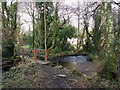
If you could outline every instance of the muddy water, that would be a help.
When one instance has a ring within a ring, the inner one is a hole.
[[[95,64],[87,60],[89,58],[86,56],[81,56],[83,55],[79,56],[72,56],[60,57],[55,60],[58,64],[63,66],[64,67],[70,68],[74,70],[76,70],[87,76],[92,77],[93,77],[94,73],[95,75],[97,71],[98,70]]]
[[[74,69],[75,68],[77,64],[87,62],[87,56],[68,56],[64,57],[61,57],[56,59],[55,61],[61,65],[65,67],[69,67]]]

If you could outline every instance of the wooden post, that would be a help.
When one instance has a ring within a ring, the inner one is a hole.
[[[37,50],[34,50],[34,61],[38,60],[37,59]]]
[[[48,59],[48,49],[45,49],[45,59]]]

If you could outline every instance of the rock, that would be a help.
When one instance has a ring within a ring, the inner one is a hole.
[[[82,74],[84,78],[87,78],[85,79],[90,80],[94,78],[98,78],[97,75],[97,73],[95,72],[91,73],[90,75]]]
[[[42,62],[41,64],[42,64],[46,65],[50,63],[48,62]]]
[[[91,79],[91,77],[86,75],[87,74],[81,74],[83,75],[85,79]]]
[[[87,75],[85,74],[81,74],[85,77],[87,77]]]
[[[68,80],[75,83],[79,82],[75,79],[70,79]]]
[[[54,67],[61,69],[62,68],[63,68],[61,65],[58,65]]]
[[[66,76],[65,74],[59,74],[56,76],[63,78],[67,77]]]
[[[38,63],[43,65],[47,65],[51,62],[47,61],[37,61]]]
[[[78,71],[74,69],[72,72],[74,74],[76,74],[80,76],[82,75],[81,72]]]
[[[91,76],[92,78],[97,76],[98,75],[97,72],[93,72]]]
[[[70,82],[72,82],[70,83],[74,85],[77,84],[78,81],[75,79],[69,79]]]

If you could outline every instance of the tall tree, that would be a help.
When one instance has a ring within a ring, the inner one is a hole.
[[[45,39],[45,62],[47,59],[47,38],[46,33],[47,35],[46,26],[46,3],[44,3],[44,27],[45,37],[44,35]]]
[[[45,31],[43,30],[45,30],[44,23],[45,25],[44,20],[44,4],[47,4],[45,5],[46,17],[46,27],[47,35],[46,36],[49,37],[49,33],[51,32],[50,27],[50,23],[52,22],[53,8],[54,10],[53,2],[44,2],[46,3],[42,2],[37,2],[36,5],[38,15],[38,19],[40,19],[40,23],[38,29],[39,27],[41,37],[40,35],[40,46],[42,49],[43,47],[44,49],[45,43],[43,43],[45,39]],[[48,42],[47,45],[48,47]],[[47,39],[49,39],[48,37]]]
[[[5,52],[3,52],[3,57],[5,54],[5,53],[10,54],[7,56],[13,56],[14,54],[15,45],[16,41],[16,36],[17,22],[17,2],[13,3],[11,2],[10,6],[7,6],[7,2],[2,2],[2,19],[3,25],[2,23],[3,27],[2,25],[3,30],[2,28],[3,35],[3,51],[4,51],[4,49],[7,49],[9,51]],[[10,53],[7,53],[8,52]]]

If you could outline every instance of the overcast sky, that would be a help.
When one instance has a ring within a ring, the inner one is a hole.
[[[29,31],[29,28],[33,29],[32,28],[31,22],[24,22],[27,21],[31,21],[31,18],[28,14],[24,13],[20,13],[21,18],[22,22],[21,20],[22,24],[23,22],[22,29],[25,33],[28,29]],[[77,0],[74,0],[74,2],[69,2],[71,1],[69,0],[65,0],[67,1],[62,1],[63,4],[72,6],[74,4],[72,3],[76,4],[77,2]],[[71,23],[72,25],[77,27],[77,17],[73,16],[71,18]]]
[[[31,21],[31,17],[28,14],[22,12],[22,13],[19,13],[19,15],[21,16],[21,19],[22,21],[21,21],[23,24],[22,24],[22,28],[21,28],[23,31],[26,31],[29,30],[29,28],[32,28],[31,22],[25,22],[25,21]],[[64,3],[65,5],[70,5],[70,6],[73,6],[73,4],[77,4],[78,1],[81,3],[83,3],[83,2],[94,2],[94,1],[101,1],[101,0],[62,0],[62,3]],[[77,17],[74,16],[72,16],[71,21],[72,21],[71,24],[76,27],[77,27]],[[22,2],[32,2],[36,0],[18,0],[18,1],[22,1]],[[8,3],[8,6],[10,4],[10,1],[16,1],[16,0],[7,0],[9,3]],[[120,0],[113,0],[117,2],[119,2]],[[61,1],[61,0],[54,0],[54,1]],[[38,1],[44,1],[44,0],[38,0]],[[112,0],[106,0],[106,1],[112,1]],[[46,0],[46,1],[50,1],[50,0]],[[104,0],[105,1],[105,0]],[[92,22],[91,23],[92,23]]]

